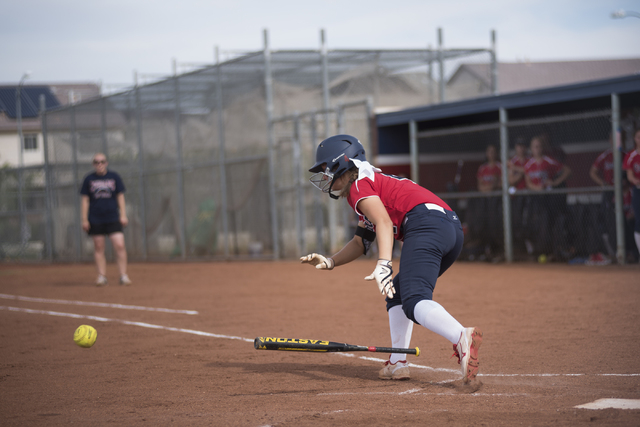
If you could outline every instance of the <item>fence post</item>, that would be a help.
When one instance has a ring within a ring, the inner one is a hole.
[[[348,240],[351,232],[350,222],[350,218],[353,211],[345,201],[338,201],[342,212],[343,228],[344,232],[345,240]],[[336,108],[336,112],[337,134],[343,134],[346,132],[345,127],[345,107],[340,104]],[[365,153],[367,152],[365,148]]]
[[[186,259],[187,255],[186,250],[186,241],[188,237],[186,232],[185,217],[185,206],[184,193],[183,174],[184,172],[182,154],[181,121],[181,107],[180,102],[179,79],[177,73],[177,63],[175,59],[173,61],[174,86],[175,106],[174,118],[175,120],[176,145],[177,159],[177,172],[178,206],[180,230],[182,237],[180,240],[181,255],[182,259]]]
[[[106,114],[106,99],[103,95],[100,100],[101,112],[101,134],[102,152],[108,159],[107,129]]]
[[[77,262],[82,258],[82,253],[81,217],[80,215],[81,207],[81,197],[78,190],[80,190],[78,176],[78,153],[76,129],[75,105],[72,105],[70,109],[70,125],[72,153],[73,186],[75,206],[75,238],[76,248],[75,252],[76,256],[75,261]]]
[[[442,28],[438,28],[437,35],[438,33],[438,51],[439,73],[440,80],[439,83],[439,102],[441,103],[445,102],[445,81],[444,62],[443,41],[443,37]]]
[[[224,236],[224,252],[225,258],[229,258],[229,237],[228,214],[227,188],[226,179],[226,159],[225,150],[226,148],[225,137],[224,116],[222,90],[222,77],[221,66],[219,56],[219,49],[216,45],[215,51],[216,69],[216,104],[218,124],[219,148],[218,161],[219,167],[221,199],[222,205],[220,209],[222,216],[222,225]]]
[[[498,95],[499,92],[498,87],[498,65],[497,61],[496,40],[496,31],[492,29],[491,34],[491,51],[490,49],[491,57],[491,91],[493,95]]]
[[[45,226],[46,244],[45,248],[47,258],[50,262],[53,261],[53,235],[52,216],[53,212],[52,207],[52,191],[51,174],[49,161],[48,144],[46,108],[46,102],[45,95],[41,94],[39,98],[39,104],[41,119],[41,126],[43,138],[44,167],[45,179]]]
[[[323,240],[323,230],[324,226],[322,202],[321,196],[323,194],[318,191],[313,191],[316,189],[312,189],[313,192],[314,208],[314,215],[316,234],[316,253],[323,253],[326,251]],[[315,154],[316,146],[318,142],[316,113],[314,112],[311,116],[311,131],[312,153]],[[314,154],[313,158],[315,158]]]
[[[139,203],[139,207],[141,222],[142,256],[146,260],[148,256],[148,249],[146,229],[146,201],[144,183],[144,156],[142,130],[142,119],[141,106],[137,74],[135,76],[135,87],[134,91],[135,103],[136,132],[138,152],[138,181]]]
[[[271,66],[271,52],[269,46],[268,32],[265,28],[263,32],[264,48],[263,54],[265,71],[264,77],[266,105],[266,110],[268,130],[268,158],[269,180],[269,191],[271,220],[273,247],[273,259],[280,259],[280,249],[277,204],[277,199],[275,185],[275,141],[273,117],[272,73]]]
[[[428,67],[427,71],[428,75],[427,82],[428,88],[428,105],[434,104],[433,83],[433,66],[432,53],[433,53],[431,45],[429,43],[428,50]]]
[[[505,258],[508,263],[513,262],[513,243],[511,217],[511,203],[509,191],[507,163],[508,163],[508,151],[509,147],[508,130],[508,115],[506,110],[502,106],[499,110],[500,132],[500,142],[501,164],[502,174],[501,172],[502,188],[503,216],[504,244]]]
[[[306,230],[305,211],[303,184],[303,176],[300,127],[300,117],[298,113],[294,113],[294,126],[293,151],[293,163],[292,167],[293,177],[297,201],[296,208],[296,224],[298,251],[299,256],[303,256],[306,249],[306,241],[305,234]]]
[[[618,264],[624,264],[626,260],[624,232],[624,223],[622,197],[623,199],[622,188],[621,147],[621,140],[619,136],[620,120],[620,103],[618,93],[612,93],[611,96],[611,136],[614,141],[613,158],[614,156],[614,183],[615,205],[616,241],[616,255]]]
[[[417,133],[417,124],[413,119],[409,123],[409,131],[410,159],[410,172],[412,181],[419,185],[419,153]]]
[[[322,81],[323,96],[324,122],[324,137],[327,138],[331,136],[330,115],[330,107],[328,67],[328,54],[326,45],[326,41],[324,29],[321,29],[321,49]],[[338,205],[331,200],[330,199],[327,206],[328,214],[329,246],[330,253],[338,249],[337,234],[337,211]]]

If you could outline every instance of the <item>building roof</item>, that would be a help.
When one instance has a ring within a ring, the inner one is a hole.
[[[51,90],[49,86],[25,86],[21,87],[21,114],[22,118],[29,118],[38,117],[39,113],[39,101],[40,95],[45,95],[45,105],[46,109],[54,108],[60,106],[60,103]],[[17,117],[17,92],[18,86],[0,86],[0,113],[4,113],[8,117],[14,119]]]
[[[627,59],[578,61],[536,62],[498,63],[498,92],[502,94],[555,86],[606,79],[640,73],[640,58]],[[449,80],[448,85],[453,86],[464,73],[469,73],[488,89],[490,88],[491,65],[486,63],[478,63],[476,64],[462,64]]]
[[[94,83],[43,83],[22,86],[21,91],[22,118],[34,118],[39,116],[39,98],[41,94],[45,95],[46,110],[66,105],[78,103],[84,101],[95,98],[100,96],[100,86]],[[16,103],[17,85],[0,85],[0,113],[4,113],[9,119],[13,119],[17,118]]]

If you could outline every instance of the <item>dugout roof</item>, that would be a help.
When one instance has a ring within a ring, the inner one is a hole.
[[[617,93],[620,98],[621,108],[640,107],[640,74],[589,82],[473,99],[414,108],[376,115],[378,139],[378,154],[409,154],[409,123],[416,120],[418,131],[432,130],[494,122],[499,121],[499,108],[505,108],[508,112],[509,120],[518,120],[594,110],[611,109],[611,93]]]

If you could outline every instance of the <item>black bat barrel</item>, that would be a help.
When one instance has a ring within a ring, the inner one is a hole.
[[[271,350],[311,351],[321,352],[353,351],[355,346],[350,346],[347,344],[333,342],[320,340],[286,338],[263,337],[259,337],[254,340],[254,349]]]

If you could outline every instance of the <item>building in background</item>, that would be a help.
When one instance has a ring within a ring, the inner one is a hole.
[[[631,75],[640,73],[640,58],[628,59],[579,61],[536,62],[523,62],[509,63],[499,62],[497,66],[498,74],[498,93],[504,94],[599,80]],[[466,63],[460,65],[447,82],[447,100],[451,101],[474,98],[491,95],[490,63]]]
[[[20,89],[21,95],[21,116],[23,139],[23,158],[24,166],[43,164],[44,160],[43,142],[39,112],[40,96],[44,95],[46,109],[51,109],[88,100],[100,96],[100,86],[93,83],[44,83],[23,85]],[[0,90],[0,166],[8,165],[14,167],[19,166],[20,161],[19,144],[19,133],[17,103],[18,85],[1,85]]]

